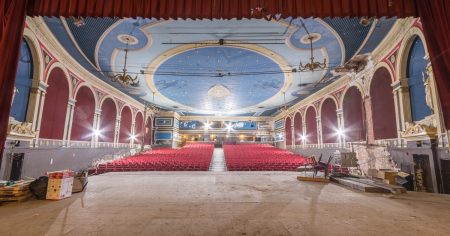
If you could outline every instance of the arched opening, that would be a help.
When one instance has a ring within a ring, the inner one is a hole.
[[[321,118],[323,139],[323,143],[335,143],[339,142],[338,137],[337,130],[338,132],[337,114],[336,112],[337,108],[336,104],[334,100],[330,98],[326,98],[323,102],[321,110]]]
[[[129,143],[130,141],[131,132],[132,114],[130,109],[128,106],[124,106],[121,113],[120,127],[119,138],[119,143]]]
[[[143,133],[143,125],[144,127],[143,121],[143,117],[141,112],[139,112],[136,114],[135,121],[135,142],[136,144],[140,144],[142,143]]]
[[[392,89],[391,85],[392,79],[387,69],[381,66],[374,74],[370,87],[371,104],[374,136],[375,139],[385,139],[396,138],[397,134],[395,108],[394,99],[392,95]]]
[[[103,102],[101,108],[100,124],[99,128],[100,132],[99,141],[102,142],[114,142],[115,128],[115,124],[117,115],[117,111],[116,106],[114,102],[111,98],[106,98]]]
[[[49,85],[46,91],[45,101],[43,109],[40,130],[40,138],[49,139],[57,139],[62,140],[64,135],[64,128],[68,102],[69,96],[69,84],[67,79],[63,71],[59,68],[54,68],[50,73],[47,84]]]
[[[26,119],[30,92],[32,84],[33,70],[33,64],[31,52],[28,44],[25,39],[22,39],[18,68],[16,76],[15,85],[15,91],[14,98],[11,109],[10,114],[16,121],[24,122]]]
[[[431,109],[427,105],[426,100],[426,96],[423,78],[423,74],[426,70],[426,68],[428,61],[424,59],[425,55],[425,50],[424,45],[420,38],[416,37],[413,42],[410,49],[408,57],[407,66],[407,73],[409,93],[410,98],[411,112],[412,121],[417,121],[421,120],[427,116],[431,115]]]
[[[300,112],[297,112],[294,117],[294,130],[295,144],[298,145],[302,144],[302,133],[303,135],[302,128],[302,118]]]
[[[285,122],[285,140],[286,146],[291,146],[292,144],[292,135],[291,118],[289,117],[288,116]]]
[[[344,129],[346,141],[352,142],[353,141],[361,141],[366,140],[365,122],[364,115],[364,110],[363,106],[362,95],[360,91],[354,86],[349,88],[344,96],[343,101],[344,123],[345,128]]]
[[[92,137],[93,133],[93,122],[95,111],[95,99],[93,94],[90,88],[83,86],[78,91],[76,95],[76,102],[74,110],[72,126],[71,133],[71,140],[82,141],[90,141]]]
[[[306,112],[305,118],[306,128],[306,143],[309,144],[318,144],[317,130],[316,113],[315,109],[313,107],[309,107]]]
[[[147,145],[151,145],[152,137],[152,121],[151,117],[148,117],[147,119],[145,131],[145,144]]]

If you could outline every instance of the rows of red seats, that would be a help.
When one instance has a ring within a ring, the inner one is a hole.
[[[223,145],[223,147],[228,171],[295,171],[297,167],[304,165],[307,161],[307,158],[289,151],[280,149],[277,148],[268,144],[239,144],[237,145]]]
[[[99,174],[107,172],[138,171],[208,171],[214,149],[214,144],[198,143],[193,143],[191,144],[186,144],[182,149],[171,149],[167,148],[154,150],[139,154],[139,155],[129,157],[113,161],[98,165],[97,172]]]

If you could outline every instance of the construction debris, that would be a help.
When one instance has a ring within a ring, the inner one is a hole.
[[[35,180],[20,180],[22,181],[17,181],[13,183],[10,185],[6,185],[0,186],[0,202],[21,202],[26,200],[31,197],[31,193],[29,190],[29,184]]]

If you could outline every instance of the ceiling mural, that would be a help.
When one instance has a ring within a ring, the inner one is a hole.
[[[141,101],[153,102],[165,109],[178,111],[182,115],[242,115],[265,116],[274,115],[283,105],[298,102],[336,79],[329,71],[335,67],[343,64],[369,46],[378,45],[396,21],[382,18],[363,25],[357,18],[297,19],[290,18],[270,21],[253,19],[235,20],[178,20],[87,18],[84,25],[77,27],[71,19],[45,18],[48,27],[69,53],[96,76]],[[124,87],[111,81],[110,76],[117,73],[122,73],[126,57],[126,72],[140,80],[133,86]],[[312,38],[313,57],[315,61],[326,62],[327,68],[318,70],[301,72],[297,69],[300,62],[304,65],[310,61],[311,56],[309,36]],[[373,32],[377,32],[377,37],[372,36]]]

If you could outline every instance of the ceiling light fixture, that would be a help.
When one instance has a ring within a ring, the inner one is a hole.
[[[326,59],[325,57],[323,63],[321,63],[317,61],[314,60],[313,49],[313,40],[316,39],[317,36],[311,35],[307,29],[305,24],[304,23],[302,19],[301,21],[302,25],[308,35],[308,38],[310,42],[310,62],[304,65],[303,65],[301,61],[300,62],[298,69],[300,71],[314,71],[318,69],[324,69],[326,66]]]
[[[280,112],[282,113],[288,110],[288,108],[286,102],[286,95],[285,97],[286,91],[283,91],[284,99],[284,106],[279,109]]]
[[[134,78],[129,74],[127,74],[127,68],[126,70],[127,64],[128,50],[128,46],[131,39],[127,37],[122,38],[127,42],[126,44],[126,48],[123,50],[125,51],[123,72],[119,74],[117,74],[110,76],[111,81],[113,82],[117,82],[123,86],[124,87],[132,86],[134,87],[138,87],[139,85],[139,79],[137,78],[137,74]],[[145,72],[141,70],[141,75]]]

